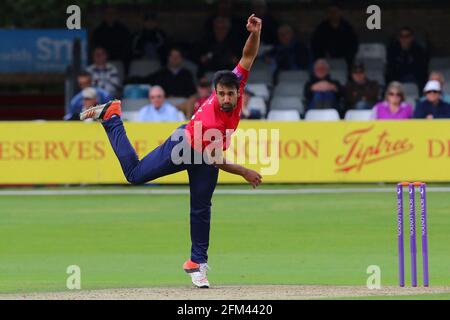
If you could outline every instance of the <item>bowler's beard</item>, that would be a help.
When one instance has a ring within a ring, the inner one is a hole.
[[[221,110],[225,112],[232,112],[234,109],[236,105],[230,104],[225,104],[221,105]]]

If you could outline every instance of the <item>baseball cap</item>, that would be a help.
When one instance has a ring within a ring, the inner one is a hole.
[[[83,89],[83,90],[81,94],[83,99],[96,99],[97,97],[97,93],[95,89],[91,87],[90,87]]]
[[[429,80],[426,84],[423,91],[426,93],[430,91],[441,91],[441,86],[439,81],[435,80]]]
[[[361,62],[357,62],[352,65],[352,72],[364,72],[365,70],[364,64]]]

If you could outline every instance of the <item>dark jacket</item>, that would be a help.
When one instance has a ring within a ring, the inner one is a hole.
[[[264,26],[261,32],[261,41],[265,44],[276,44],[277,42],[277,34],[279,25],[277,21],[272,15],[268,14],[267,14],[261,18],[264,24]]]
[[[377,102],[378,98],[379,89],[379,85],[377,81],[368,80],[363,84],[359,84],[353,81],[348,82],[344,88],[345,110],[352,109],[355,107],[356,103],[364,99],[366,101],[373,106]]]
[[[162,29],[157,28],[153,29],[145,29],[145,28],[140,31],[134,35],[133,40],[133,55],[138,58],[144,58],[142,57],[153,59],[154,57],[155,54],[163,66],[166,64],[167,46],[167,37],[165,33]]]
[[[99,46],[105,48],[109,56],[109,60],[116,60],[129,61],[131,57],[131,35],[129,31],[126,26],[116,20],[111,27],[104,22],[103,22],[93,31],[92,38],[92,48]]]
[[[428,56],[423,48],[415,42],[414,42],[408,50],[403,50],[397,40],[388,47],[387,54],[387,82],[396,81],[402,81],[404,82],[414,80],[420,89],[421,90],[424,86],[427,79],[428,69]],[[412,76],[415,79],[411,79]]]
[[[446,103],[441,100],[439,101],[438,105],[434,106],[427,100],[423,101],[421,101],[417,103],[414,114],[414,118],[418,118],[421,119],[425,118],[429,115],[433,115],[433,118],[450,118],[450,104]]]
[[[303,44],[297,41],[293,41],[289,46],[284,46],[279,44],[274,47],[269,54],[276,62],[277,67],[277,71],[284,70],[305,70],[309,71],[311,66],[312,60],[311,54],[308,48]]]
[[[245,27],[246,23],[246,18],[245,20],[238,16],[233,14],[228,15],[230,16],[222,17],[228,19],[230,25],[230,29],[229,34],[233,36],[234,40],[240,48],[243,46],[248,36],[247,31]],[[214,20],[220,16],[216,14],[212,14],[214,15],[209,16],[206,21],[204,27],[205,33],[204,35],[206,39],[210,39],[214,38]]]
[[[337,108],[340,109],[340,101],[342,97],[343,93],[343,90],[341,84],[336,80],[332,79],[329,75],[323,79],[319,79],[317,78],[313,75],[309,81],[305,83],[304,90],[304,97],[306,104],[304,105],[309,106],[310,103],[313,97],[313,92],[311,88],[315,83],[326,80],[336,85],[336,86],[338,90],[335,94],[335,98],[339,105],[338,104]]]
[[[357,52],[358,48],[358,38],[353,28],[350,23],[341,18],[341,22],[338,28],[333,28],[328,20],[321,23],[314,31],[311,44],[315,60],[316,59],[325,57],[328,55],[332,58],[345,58],[348,64],[352,63]]]
[[[199,56],[206,55],[204,54],[210,55],[210,58],[206,64],[200,64],[201,71],[205,71],[230,70],[235,67],[236,63],[233,59],[240,57],[242,48],[238,46],[236,40],[233,38],[231,32],[223,42],[219,42],[214,38],[210,38],[204,41]]]
[[[153,85],[160,85],[165,91],[167,96],[178,97],[188,97],[196,93],[196,86],[195,86],[192,73],[188,69],[182,68],[176,73],[174,73],[166,67],[151,76],[150,83]]]

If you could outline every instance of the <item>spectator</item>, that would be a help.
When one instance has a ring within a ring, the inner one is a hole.
[[[82,111],[86,110],[87,109],[92,106],[99,104],[99,102],[96,89],[92,87],[87,87],[81,91],[82,101]],[[91,119],[86,119],[87,122],[94,121]]]
[[[318,26],[313,33],[312,38],[312,48],[315,59],[320,58],[344,58],[350,67],[353,62],[358,49],[358,38],[351,24],[342,17],[342,11],[339,4],[336,3],[328,7],[328,18],[320,24]]]
[[[194,104],[193,109],[193,113],[195,113],[203,104],[210,96],[212,92],[212,84],[209,80],[204,79],[199,82],[199,84],[197,88],[197,97]]]
[[[176,48],[172,48],[169,52],[167,61],[169,62],[166,67],[155,73],[152,77],[152,83],[163,87],[168,97],[183,97],[188,98],[195,94],[196,90],[194,81],[194,77],[190,71],[183,67],[183,55],[180,49]]]
[[[93,64],[89,66],[86,70],[91,74],[93,83],[95,87],[98,87],[108,92],[114,98],[118,97],[122,86],[118,71],[116,67],[108,62],[108,55],[105,49],[101,47],[96,47],[93,52]]]
[[[414,116],[416,118],[424,118],[428,119],[443,118],[450,118],[450,104],[449,104],[441,100],[441,86],[439,81],[435,80],[431,80],[427,82],[427,83],[423,91],[424,91],[426,97],[426,101],[421,101],[417,104]]]
[[[261,42],[266,45],[275,45],[277,41],[277,34],[279,25],[276,19],[269,13],[267,9],[267,5],[265,0],[253,0],[252,3],[253,8],[252,12],[254,12],[257,17],[261,18],[264,24],[264,27],[261,34]]]
[[[361,63],[356,63],[352,66],[351,73],[351,79],[344,88],[345,104],[345,112],[349,109],[371,109],[377,101],[379,92],[379,84],[375,81],[369,80],[366,75],[364,65]]]
[[[165,93],[163,89],[159,86],[153,86],[149,91],[150,104],[144,106],[139,112],[138,121],[145,122],[155,122],[178,121],[185,121],[184,117],[181,112],[179,112],[177,108],[169,103],[165,101]]]
[[[338,81],[331,79],[329,72],[329,66],[326,60],[322,59],[318,59],[314,64],[313,73],[310,80],[305,84],[304,93],[307,109],[315,109],[334,108],[340,111],[340,101],[342,94],[342,87]]]
[[[388,85],[385,95],[385,100],[376,104],[373,110],[375,119],[382,120],[404,119],[408,119],[412,117],[413,113],[413,106],[405,102],[405,94],[401,83],[397,82],[393,82]]]
[[[450,104],[450,95],[444,92],[444,89],[445,79],[442,73],[437,71],[432,71],[430,74],[428,81],[429,80],[434,80],[439,81],[441,89],[441,94],[440,99],[445,102]],[[424,101],[427,99],[426,96],[422,96],[424,97],[421,97],[420,101]]]
[[[309,70],[311,65],[311,55],[308,48],[303,44],[298,41],[295,37],[294,31],[290,25],[281,25],[278,30],[278,43],[268,54],[268,62],[273,65],[276,72],[283,70]]]
[[[208,17],[205,26],[206,34],[206,38],[214,38],[214,26],[218,17],[226,21],[230,29],[230,33],[234,36],[239,47],[242,47],[243,43],[247,37],[245,30],[245,28],[241,28],[242,25],[245,25],[244,21],[235,15],[234,15],[233,11],[232,0],[218,0],[217,5],[216,12],[212,15]]]
[[[71,99],[69,107],[69,113],[63,118],[66,120],[79,120],[79,114],[81,113],[83,106],[83,99],[82,92],[80,92]],[[92,86],[92,77],[90,73],[86,72],[81,72],[77,77],[78,87],[82,90]],[[96,92],[97,97],[96,98],[99,103],[106,103],[112,99],[108,92],[100,88],[93,88]]]
[[[133,55],[138,58],[142,58],[159,60],[162,65],[166,64],[167,48],[167,37],[164,31],[159,27],[156,14],[146,14],[144,17],[143,28],[133,36]]]
[[[254,96],[253,92],[252,92],[246,88],[244,88],[243,95],[243,102],[241,115],[241,119],[261,119],[261,114],[259,110],[253,110],[249,109],[249,103],[252,97],[253,96]]]
[[[193,114],[197,112],[197,111],[206,101],[211,96],[212,90],[212,86],[211,81],[207,80],[206,78],[202,78],[199,83],[196,89],[197,90],[196,94],[190,97],[183,102],[177,105],[176,107],[183,112],[187,119],[192,118]]]
[[[229,21],[222,17],[218,17],[214,20],[213,31],[213,37],[203,43],[205,46],[201,53],[200,60],[202,71],[214,71],[226,69],[233,69],[238,61],[238,57],[240,54],[240,47],[237,47],[236,42],[234,41],[230,32],[231,28]]]
[[[92,38],[92,47],[101,47],[106,50],[111,60],[121,60],[127,65],[131,57],[131,34],[125,25],[118,21],[117,16],[117,9],[110,7],[106,9],[104,19],[97,28],[93,31]]]
[[[415,41],[412,29],[408,27],[403,27],[400,31],[396,40],[388,47],[387,54],[387,82],[395,81],[416,83],[420,91],[424,87],[428,72],[428,58],[424,49]]]
[[[212,90],[212,83],[205,78],[202,78],[196,88],[196,93],[188,98],[183,102],[177,105],[176,107],[183,112],[187,119],[190,119],[192,116],[203,104],[211,96]]]

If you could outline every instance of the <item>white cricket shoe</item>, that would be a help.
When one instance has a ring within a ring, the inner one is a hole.
[[[184,263],[183,267],[184,271],[190,275],[191,277],[192,283],[198,288],[208,288],[211,286],[210,285],[207,278],[207,273],[209,269],[209,266],[205,263],[199,264],[194,262],[190,260],[189,260]]]

